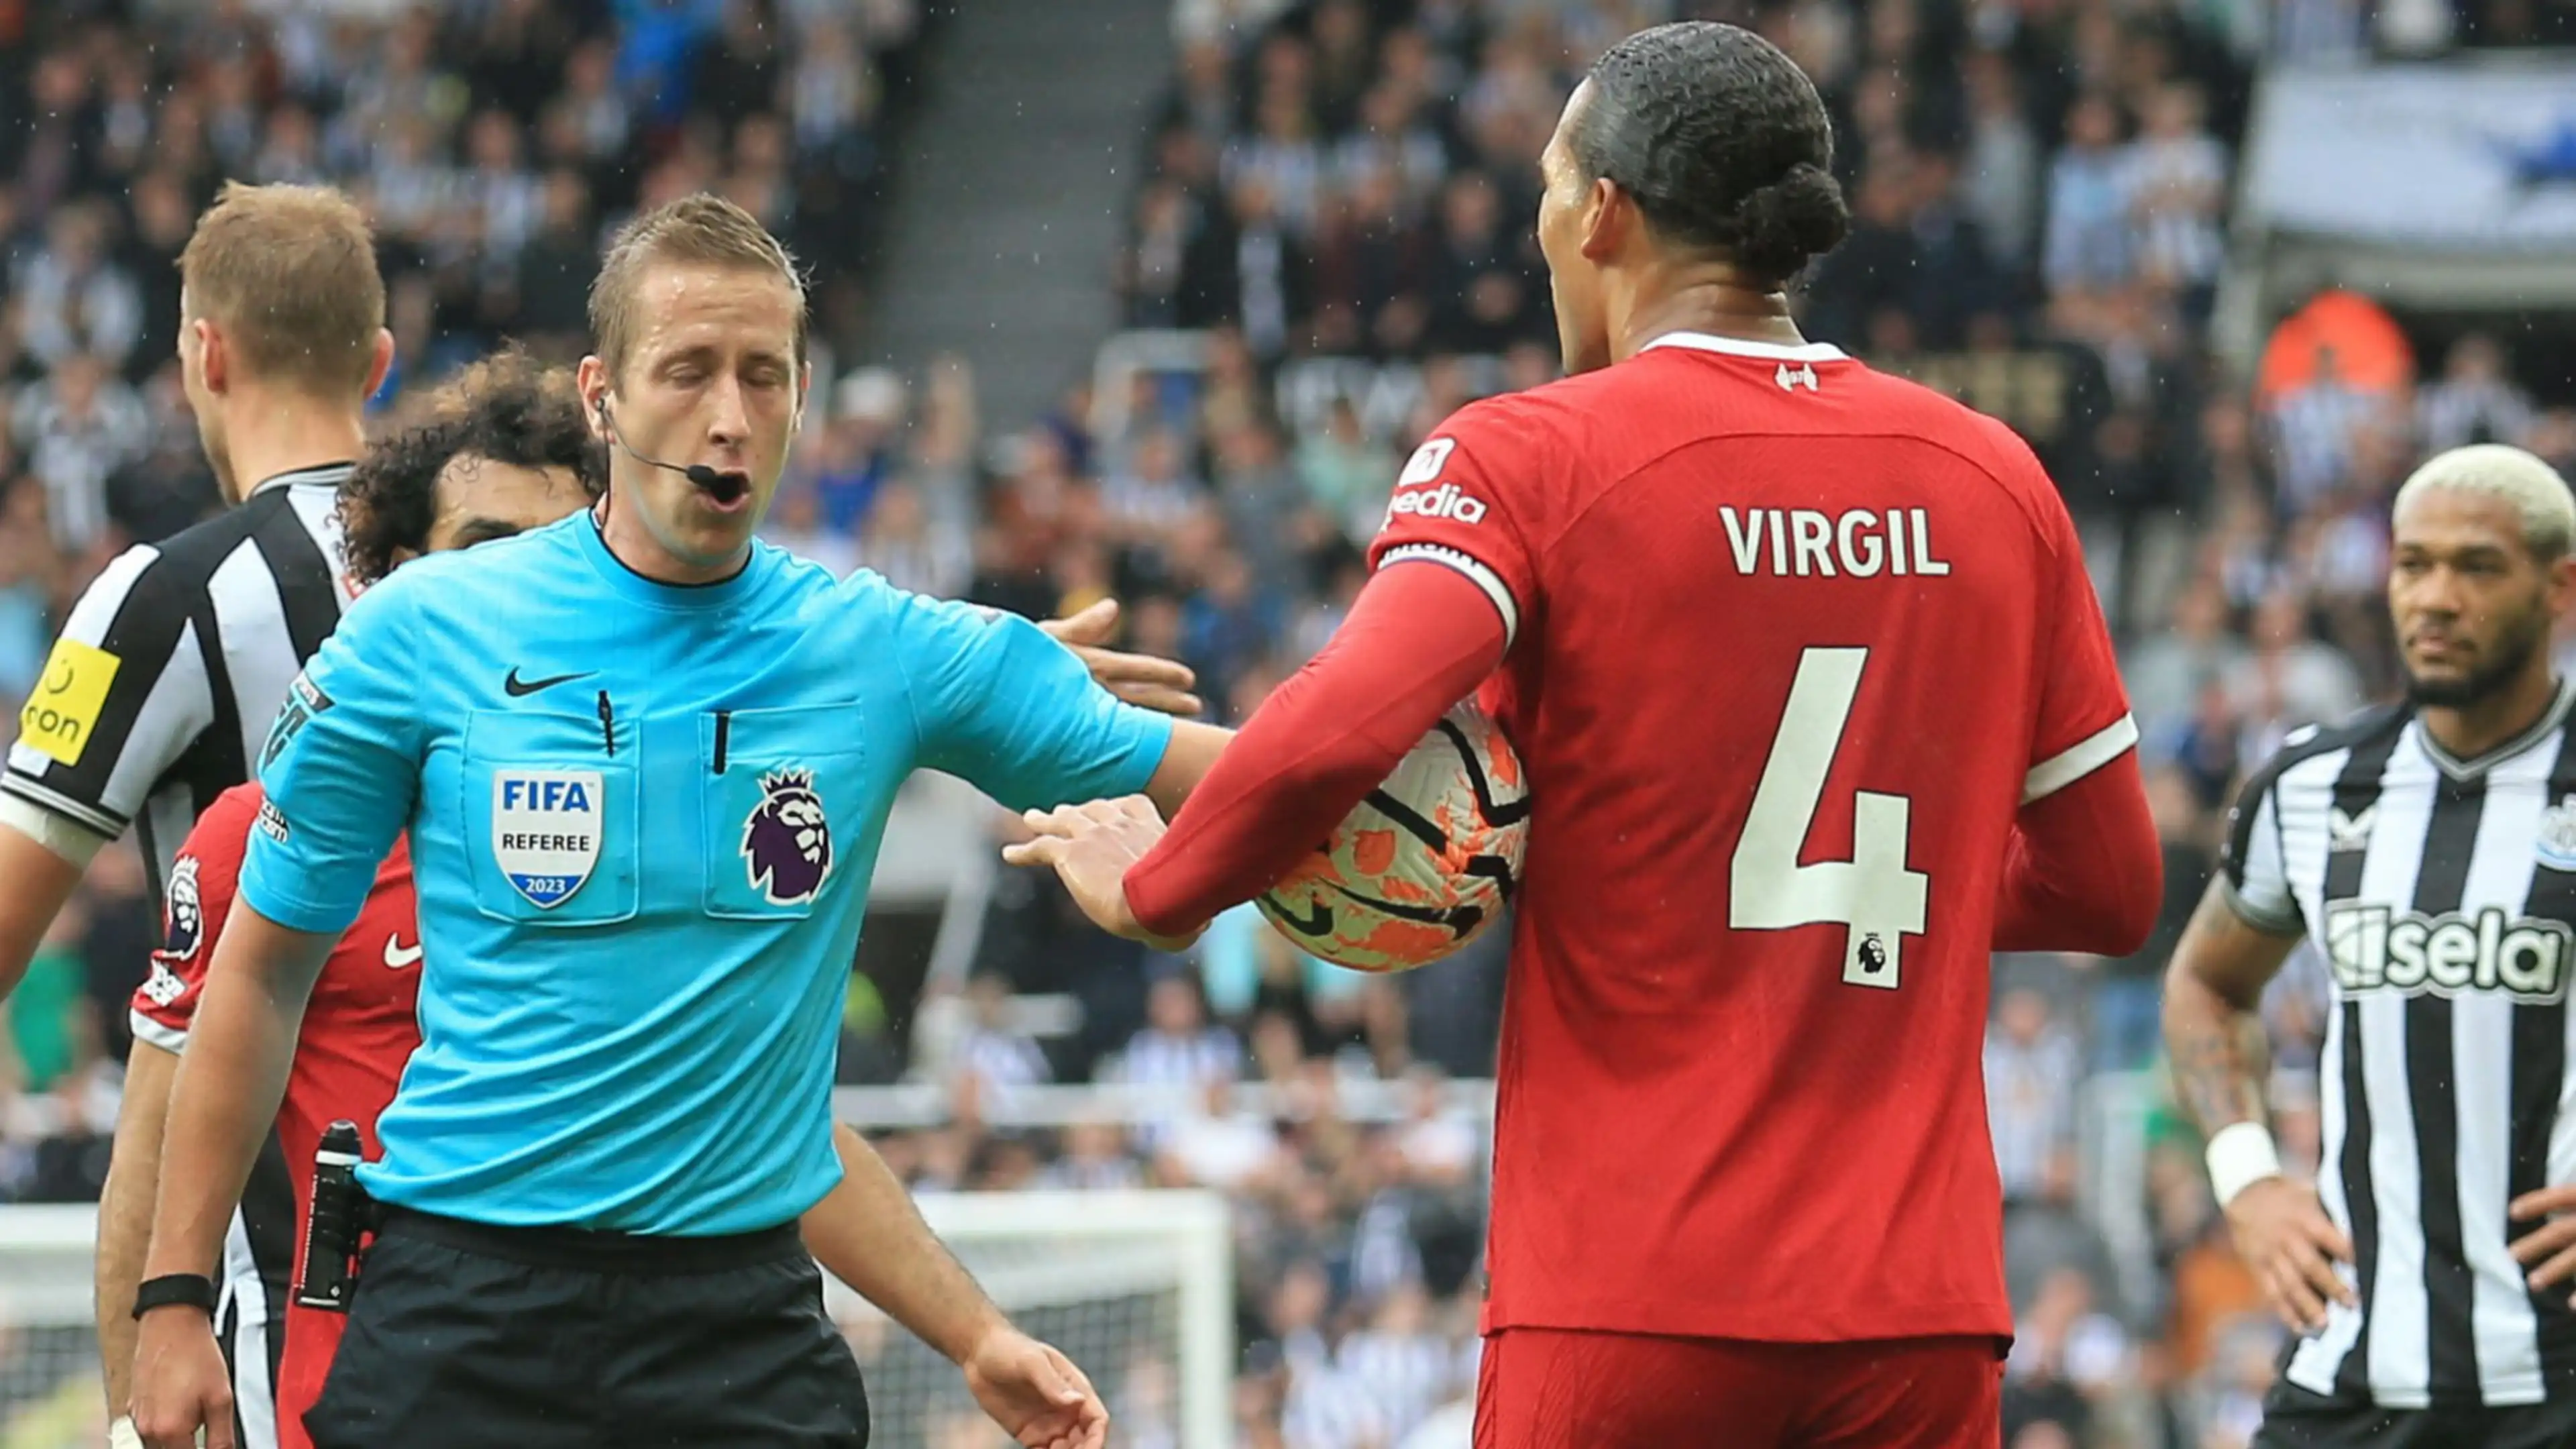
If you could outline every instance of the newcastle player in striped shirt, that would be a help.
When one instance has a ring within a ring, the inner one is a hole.
[[[209,462],[231,510],[163,541],[136,546],[109,564],[73,609],[26,706],[0,782],[0,998],[8,995],[93,854],[135,827],[159,906],[177,849],[196,818],[222,791],[242,782],[293,677],[336,624],[346,596],[332,519],[336,490],[364,446],[363,407],[392,360],[383,286],[366,220],[344,195],[323,187],[231,185],[200,219],[183,254],[179,353],[184,383]]]
[[[2568,975],[2576,964],[2576,688],[2552,676],[2550,626],[2576,599],[2576,500],[2547,464],[2517,449],[2482,444],[2437,455],[2409,479],[2395,498],[2389,600],[2409,697],[2337,727],[2302,732],[2246,783],[2233,817],[2223,871],[2180,942],[2169,973],[2165,1029],[2183,1099],[2210,1135],[2209,1172],[2241,1252],[2278,1313],[2299,1332],[2268,1402],[2259,1446],[2557,1446],[2576,1440],[2576,1109],[2571,1109]],[[2265,1125],[2260,992],[2302,936],[2328,958],[2334,999],[2321,1066],[2323,1158],[2315,1188],[2285,1176]]]
[[[25,710],[0,783],[0,998],[8,995],[94,854],[133,826],[149,869],[155,906],[166,911],[175,856],[196,819],[227,789],[242,783],[295,674],[337,624],[345,597],[334,512],[337,490],[364,446],[363,407],[392,360],[382,283],[366,221],[347,198],[327,188],[231,185],[200,219],[182,256],[181,373],[206,454],[230,510],[163,541],[133,548],[108,566],[73,608]],[[125,1413],[134,1325],[119,1313],[101,1316],[105,1378],[111,1415]],[[143,1240],[108,1233],[96,1266],[101,1282],[132,1290]],[[149,1213],[151,1192],[119,1191],[129,1153],[117,1153],[102,1212]],[[247,1272],[252,1239],[292,1227],[237,1217],[226,1257]],[[136,1062],[126,1092],[167,1097],[170,1056],[153,1079],[151,1061]],[[256,1174],[283,1183],[284,1165],[270,1155]]]

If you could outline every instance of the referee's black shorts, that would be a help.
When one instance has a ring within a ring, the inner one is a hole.
[[[506,1445],[514,1449],[632,1449],[636,1446],[737,1446],[741,1449],[864,1449],[870,1422],[860,1372],[847,1344],[823,1311],[820,1276],[793,1225],[718,1239],[648,1238],[556,1228],[499,1228],[390,1209],[379,1235],[367,1252],[343,1343],[305,1425],[317,1449],[451,1449]]]

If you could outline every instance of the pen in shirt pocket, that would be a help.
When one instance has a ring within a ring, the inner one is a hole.
[[[603,689],[598,692],[598,713],[606,754],[613,759],[615,753],[615,733],[613,708],[608,691]]]

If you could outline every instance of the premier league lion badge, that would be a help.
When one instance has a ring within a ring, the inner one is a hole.
[[[199,862],[194,855],[182,855],[175,864],[166,889],[165,948],[171,957],[181,960],[193,958],[201,943],[203,920],[200,890],[198,882]]]
[[[785,769],[761,775],[762,799],[746,820],[741,848],[751,885],[772,905],[788,905],[812,900],[826,879],[833,863],[832,844],[824,806],[814,789],[811,770]]]

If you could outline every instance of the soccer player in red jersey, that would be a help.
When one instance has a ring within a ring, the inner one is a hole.
[[[2159,853],[2134,755],[2136,732],[2070,518],[2029,449],[2001,424],[1799,336],[1781,287],[1845,233],[1824,105],[1792,60],[1742,28],[1684,23],[1641,32],[1606,53],[1571,99],[1546,153],[1539,221],[1569,378],[1462,408],[1413,455],[1372,553],[1376,571],[1335,640],[1257,712],[1169,830],[1133,799],[1040,814],[1014,861],[1052,865],[1104,927],[1169,944],[1283,877],[1458,699],[1477,692],[1519,750],[1534,801],[1500,1049],[1479,1449],[1993,1445],[1999,1433],[2000,1349],[2012,1330],[1980,1065],[1993,948],[2127,952],[2144,939],[2161,896]]]

